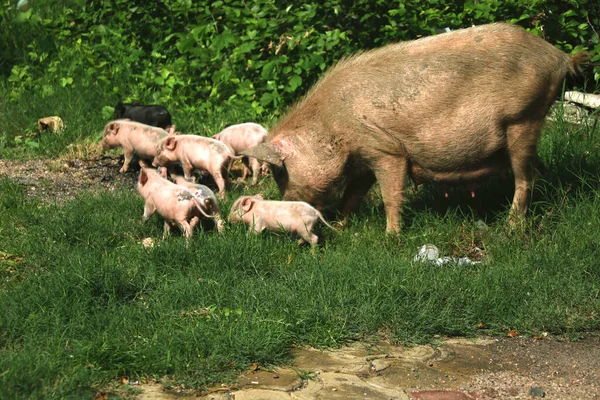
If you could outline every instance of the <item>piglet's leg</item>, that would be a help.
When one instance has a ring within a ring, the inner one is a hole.
[[[303,231],[303,230],[298,233],[301,235],[302,240],[303,240],[309,243],[313,246],[317,245],[318,241],[318,236],[309,231]]]
[[[249,175],[250,177],[249,158],[247,157],[243,157],[242,161],[243,165],[242,181],[246,181],[245,180]]]
[[[219,190],[219,196],[223,201],[225,198],[225,192],[227,183],[220,171],[218,172],[211,172],[211,174],[217,185]]]
[[[185,220],[181,221],[179,223],[184,233],[185,238],[189,240],[191,237],[193,233],[193,226],[192,226]]]
[[[144,213],[142,217],[142,223],[145,223],[153,214],[156,210],[156,208],[153,202],[149,201],[145,203],[144,209]]]
[[[255,220],[253,217],[252,221],[249,222],[250,227],[254,234],[260,234],[265,228],[263,221],[259,220]]]
[[[253,186],[257,184],[259,176],[260,176],[261,168],[260,163],[256,158],[252,157],[249,160],[253,176],[252,180],[252,184]]]
[[[133,150],[128,148],[123,147],[124,157],[124,162],[122,167],[119,172],[124,173],[128,171],[128,169],[133,157]]]
[[[192,236],[193,230],[200,220],[200,218],[196,216],[195,216],[189,220],[189,234],[188,239]]]
[[[165,221],[164,224],[163,234],[162,238],[163,240],[168,236],[170,235],[171,229],[171,225],[169,222]]]
[[[182,167],[184,172],[184,177],[187,179],[192,178],[192,174],[193,168],[191,164],[187,163],[182,163]]]

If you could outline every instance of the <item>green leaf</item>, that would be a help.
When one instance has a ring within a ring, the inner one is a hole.
[[[114,107],[110,106],[104,106],[101,111],[103,119],[105,120],[109,120],[113,119],[114,115]]]
[[[294,75],[289,81],[288,83],[289,87],[289,91],[292,92],[296,90],[302,83],[302,79],[300,76],[296,75]]]
[[[276,60],[273,60],[268,62],[263,66],[261,74],[261,77],[266,80],[270,79],[272,76],[273,71],[277,63]]]

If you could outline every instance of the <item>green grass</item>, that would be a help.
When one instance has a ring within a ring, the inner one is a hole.
[[[545,333],[575,335],[598,328],[600,317],[600,129],[593,125],[576,126],[559,121],[543,132],[539,152],[547,170],[543,180],[537,182],[532,201],[532,209],[523,232],[507,232],[505,221],[513,192],[513,180],[493,179],[483,183],[475,199],[460,189],[451,190],[449,200],[433,187],[421,187],[417,193],[409,188],[401,236],[387,236],[379,191],[373,190],[345,232],[334,232],[324,227],[317,233],[324,239],[315,255],[284,233],[249,234],[245,226],[229,226],[223,236],[211,231],[196,231],[190,245],[177,233],[162,242],[162,222],[157,215],[142,225],[143,200],[132,190],[84,193],[72,201],[46,205],[26,197],[21,187],[9,179],[0,179],[0,388],[5,398],[92,398],[119,377],[172,379],[189,387],[202,388],[220,380],[228,380],[251,363],[279,365],[289,362],[291,345],[338,346],[350,340],[386,338],[399,342],[426,343],[436,335],[504,334],[512,328],[524,335]],[[443,255],[469,256],[477,246],[483,251],[482,263],[472,266],[439,266],[412,262],[417,249],[428,242],[437,245]],[[255,189],[237,187],[222,205],[225,215],[237,195],[262,192],[269,198],[279,197],[275,185],[268,178]],[[39,152],[12,154],[16,156],[58,155],[60,146],[53,147],[42,139]],[[83,130],[74,130],[61,145],[84,138]],[[145,249],[140,242],[151,236],[158,246]],[[89,117],[90,125],[103,124],[99,117]],[[478,219],[487,222],[487,230],[478,228]],[[84,119],[85,109],[74,113]]]

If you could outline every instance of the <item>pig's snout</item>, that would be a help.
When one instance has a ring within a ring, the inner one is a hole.
[[[227,222],[230,223],[235,223],[241,221],[241,219],[238,213],[240,212],[236,211],[233,211],[228,215]]]

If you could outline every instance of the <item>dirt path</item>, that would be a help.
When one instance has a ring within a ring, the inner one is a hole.
[[[79,159],[58,161],[54,160],[40,160],[14,161],[0,160],[0,178],[8,177],[21,184],[27,197],[36,197],[45,202],[50,202],[70,199],[83,190],[96,189],[113,190],[118,187],[134,187],[138,175],[132,172],[125,174],[119,174],[119,157],[101,157],[89,160]]]
[[[544,397],[550,399],[600,399],[600,338],[593,334],[589,338],[575,342],[558,341],[549,337],[538,339],[520,337],[484,339],[474,342],[464,339],[447,339],[438,347],[427,346],[407,347],[358,343],[344,349],[325,351],[310,349],[294,349],[295,360],[293,366],[272,371],[265,370],[259,366],[241,376],[238,385],[212,388],[207,395],[152,382],[136,385],[139,399],[174,399],[186,395],[207,399],[406,399],[439,400],[500,399],[528,399]],[[101,157],[91,160],[35,160],[23,162],[0,160],[0,178],[9,177],[22,185],[27,196],[40,198],[43,202],[52,202],[72,198],[82,190],[98,189],[113,190],[118,187],[134,187],[138,173],[119,174],[119,157]]]
[[[187,395],[195,398],[220,400],[231,399],[239,400],[328,399],[337,400],[358,399],[471,400],[496,399],[533,399],[537,398],[579,400],[600,398],[600,340],[595,336],[574,343],[549,339],[515,338],[463,339],[446,339],[438,346],[420,346],[410,347],[356,343],[350,347],[326,351],[304,348],[294,349],[295,363],[288,368],[264,370],[257,366],[241,376],[238,385],[214,387],[206,395],[180,388],[169,388],[154,382],[138,385],[139,391],[137,398],[149,400],[174,399]]]

